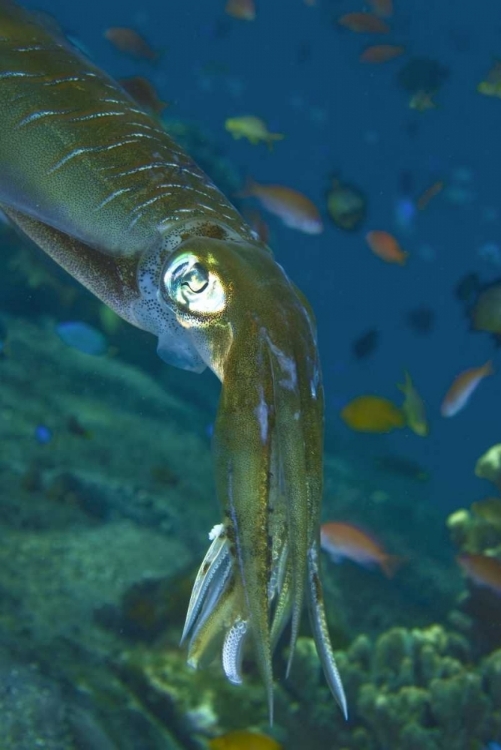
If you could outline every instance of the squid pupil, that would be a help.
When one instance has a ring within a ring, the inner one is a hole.
[[[196,293],[201,293],[206,289],[208,285],[208,281],[207,277],[205,273],[202,269],[198,268],[193,268],[187,276],[182,282],[182,286],[187,287],[191,292]]]

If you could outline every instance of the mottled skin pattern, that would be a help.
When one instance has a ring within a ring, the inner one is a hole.
[[[346,715],[346,703],[327,634],[318,569],[320,508],[322,491],[323,396],[314,322],[308,303],[224,196],[153,120],[140,110],[116,83],[74,50],[59,33],[5,0],[0,1],[0,207],[36,243],[124,319],[158,336],[160,356],[178,366],[198,371],[209,365],[223,383],[214,441],[217,490],[225,514],[196,580],[183,637],[190,633],[189,662],[195,666],[222,644],[223,667],[230,681],[239,683],[242,646],[250,633],[272,711],[272,651],[284,627],[290,622],[292,655],[306,593],[316,642],[328,683]]]

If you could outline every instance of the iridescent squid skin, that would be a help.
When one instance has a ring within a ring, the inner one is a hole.
[[[273,698],[272,653],[284,628],[291,623],[291,660],[304,604],[307,600],[316,645],[329,686],[346,716],[346,701],[328,637],[319,572],[319,531],[323,465],[323,393],[314,319],[309,304],[229,202],[198,167],[116,83],[74,49],[62,36],[10,2],[0,1],[0,208],[39,246],[125,320],[158,336],[158,354],[167,362],[195,372],[210,366],[223,385],[215,427],[214,446],[217,493],[223,510],[223,522],[212,531],[212,542],[194,585],[183,637],[190,637],[188,661],[194,667],[221,648],[223,668],[230,682],[240,683],[243,646],[250,639],[266,689],[271,718]]]

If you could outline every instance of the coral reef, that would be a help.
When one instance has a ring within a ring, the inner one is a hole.
[[[475,468],[475,476],[486,479],[494,484],[497,488],[501,490],[501,444],[496,444],[486,451],[477,461]]]
[[[479,582],[468,578],[466,582],[468,589],[459,596],[456,605],[449,615],[449,622],[466,634],[477,655],[488,653],[494,649],[501,647],[501,635],[498,624],[501,620],[501,598],[497,592],[488,587],[482,587]],[[459,509],[449,516],[447,524],[452,540],[459,552],[469,555],[483,555],[500,559],[501,553],[501,527],[498,515],[498,498],[488,498],[473,504],[471,510]]]
[[[501,528],[495,526],[488,520],[466,509],[459,509],[448,517],[447,524],[452,540],[457,549],[472,553],[481,553],[501,547]]]
[[[359,636],[346,652],[337,655],[339,667],[344,677],[350,708],[350,723],[344,727],[326,709],[324,690],[318,678],[318,663],[307,639],[302,639],[297,666],[290,678],[303,706],[307,704],[310,723],[325,740],[335,731],[339,748],[346,750],[384,750],[389,747],[401,750],[480,750],[484,744],[501,733],[501,711],[500,688],[501,651],[494,652],[477,666],[472,664],[469,644],[464,637],[435,625],[423,630],[394,628],[382,634],[375,642],[364,636]]]

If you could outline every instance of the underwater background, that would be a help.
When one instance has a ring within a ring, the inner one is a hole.
[[[157,356],[155,338],[124,323],[5,222],[1,224],[0,336],[0,749],[71,748],[285,750],[495,750],[501,742],[501,491],[500,373],[501,300],[489,308],[489,326],[476,324],[475,313],[486,292],[501,285],[501,233],[499,197],[501,110],[501,20],[498,3],[397,0],[392,3],[345,0],[258,0],[254,3],[195,0],[84,3],[49,0],[24,4],[48,14],[83,52],[115,78],[145,77],[168,106],[158,112],[165,127],[267,239],[277,259],[309,299],[316,315],[326,397],[324,522],[345,525],[321,560],[329,625],[350,708],[346,723],[325,686],[306,617],[291,675],[286,681],[287,640],[276,650],[277,714],[270,729],[263,689],[252,661],[244,661],[245,683],[238,688],[225,683],[218,662],[192,673],[179,642],[194,575],[206,551],[208,531],[221,520],[212,477],[211,438],[220,385],[211,373],[196,375],[168,367]],[[285,225],[298,206],[289,204],[273,215],[259,201],[252,182],[290,187],[308,197],[321,214],[322,230],[315,234]],[[115,26],[133,29],[148,41],[155,57],[119,49],[104,32]],[[420,432],[403,406],[406,371],[427,428]],[[268,149],[265,136],[248,133],[248,116],[259,117],[269,132],[284,135]],[[462,372],[451,398],[459,405],[457,415],[443,416],[444,396]],[[367,234],[384,231],[398,242],[373,250]],[[346,202],[355,201],[346,228],[339,225]],[[366,49],[385,44],[393,47],[364,60]],[[363,540],[346,539],[346,530],[363,529]],[[396,559],[386,576],[382,559]],[[227,124],[237,117],[238,140]],[[477,371],[491,360],[493,375]]]

